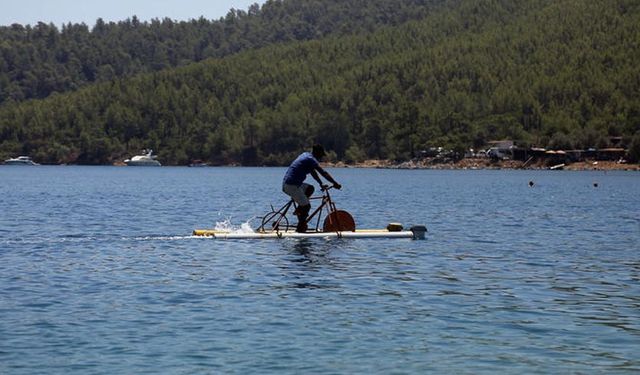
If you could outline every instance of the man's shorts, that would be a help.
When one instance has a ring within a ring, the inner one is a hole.
[[[282,187],[283,192],[290,196],[297,204],[301,206],[305,206],[310,204],[309,200],[305,193],[310,185],[306,183],[303,183],[299,186],[283,183],[283,189]]]

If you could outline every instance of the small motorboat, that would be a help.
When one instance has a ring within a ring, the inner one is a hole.
[[[6,165],[29,165],[31,166],[38,165],[40,164],[34,162],[29,156],[20,156],[16,158],[11,158],[4,161],[5,166]]]
[[[143,150],[141,155],[137,155],[131,158],[124,161],[128,166],[161,166],[161,163],[159,161],[155,160],[157,156],[151,154],[154,152],[150,149],[148,150]]]
[[[197,159],[195,160],[194,160],[187,166],[192,167],[207,167],[209,166],[208,163],[202,161],[202,160]]]

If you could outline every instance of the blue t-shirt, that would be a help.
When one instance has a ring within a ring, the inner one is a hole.
[[[319,163],[313,155],[309,152],[304,152],[295,159],[289,167],[285,174],[284,179],[284,183],[291,185],[300,186],[304,181],[307,175],[312,171],[319,166]]]

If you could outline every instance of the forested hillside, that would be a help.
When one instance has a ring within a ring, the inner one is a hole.
[[[640,4],[634,0],[462,0],[449,2],[421,19],[350,35],[332,36],[318,40],[276,44],[182,67],[94,84],[70,94],[57,94],[45,99],[0,106],[0,155],[30,154],[41,162],[109,163],[146,146],[158,150],[163,163],[183,164],[194,158],[220,163],[282,164],[314,141],[322,142],[342,160],[370,158],[408,159],[425,146],[446,146],[460,149],[482,145],[490,139],[511,138],[526,144],[559,148],[606,147],[608,136],[623,136],[627,142],[640,131],[640,31]]]
[[[42,23],[32,26],[13,25],[9,27],[0,27],[0,105],[4,102],[46,97],[54,92],[59,93],[74,90],[87,84],[185,65],[213,57],[220,57],[246,50],[278,43],[316,39],[332,34],[341,35],[373,31],[383,25],[397,25],[412,19],[421,19],[444,0],[301,0],[289,1],[269,0],[261,7],[255,4],[245,11],[233,9],[221,20],[200,19],[180,22],[168,18],[141,23],[136,17],[117,23],[98,20],[92,28],[84,24],[67,24],[60,31],[55,25]]]

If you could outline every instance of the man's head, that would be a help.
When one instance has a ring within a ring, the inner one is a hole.
[[[312,152],[313,156],[317,159],[319,160],[325,156],[326,154],[324,149],[322,145],[318,144],[315,144],[313,147]]]

